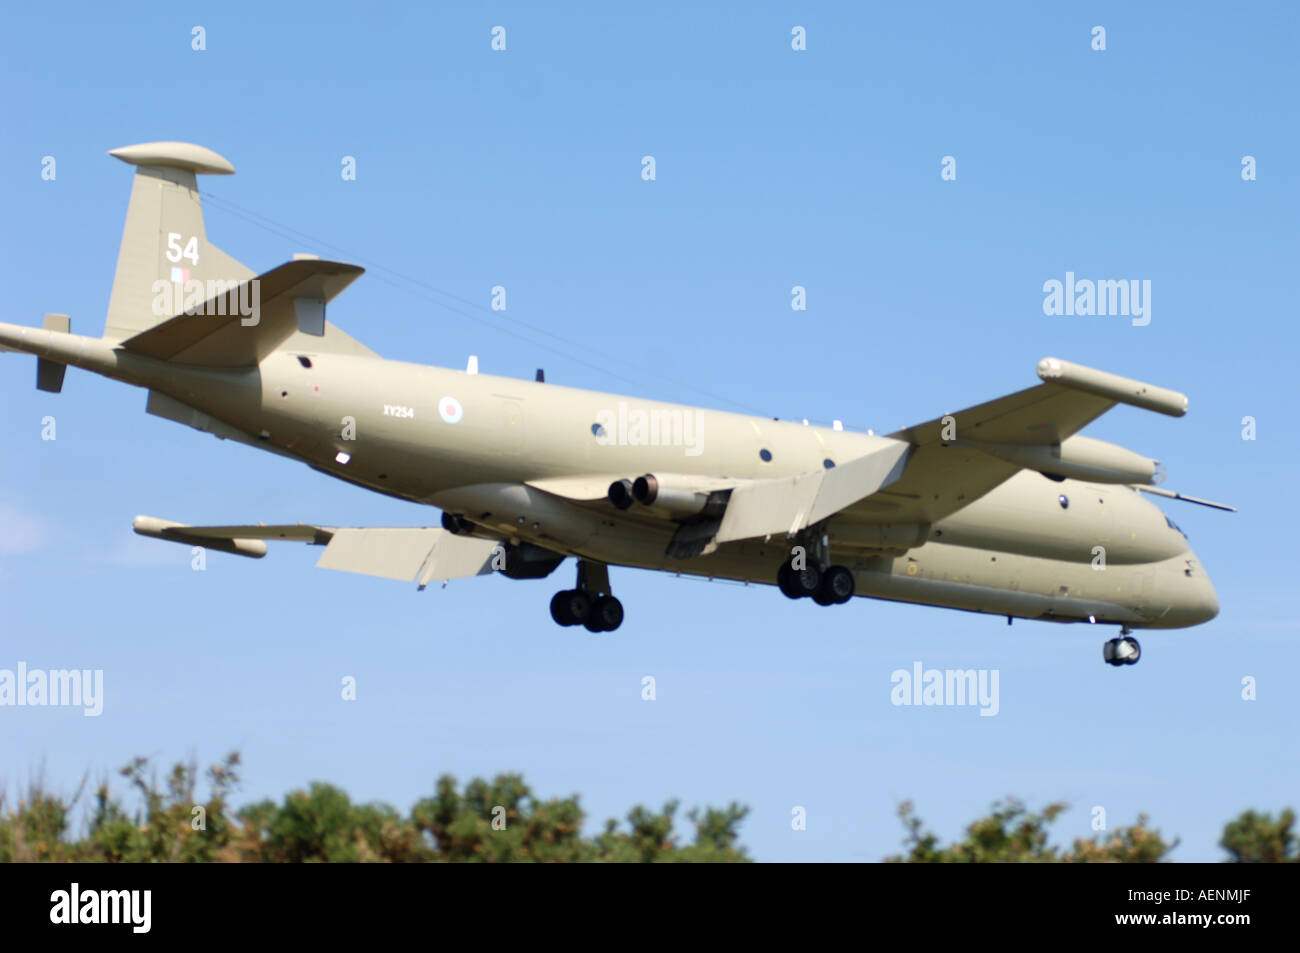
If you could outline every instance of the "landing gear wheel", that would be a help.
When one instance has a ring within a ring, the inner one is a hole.
[[[780,590],[787,598],[794,599],[800,598],[804,593],[796,590],[794,582],[792,578],[793,574],[793,570],[788,562],[783,562],[777,574],[777,583]]]
[[[1136,639],[1126,635],[1107,641],[1103,647],[1103,658],[1109,664],[1115,666],[1136,664],[1140,660],[1141,654],[1140,645]]]
[[[824,572],[814,600],[822,605],[841,604],[848,602],[853,596],[855,589],[855,581],[852,572],[844,566],[835,565],[830,567]]]
[[[572,626],[584,623],[590,614],[592,606],[591,598],[584,592],[576,589],[557,592],[553,597],[550,606],[551,614],[555,622],[562,626]]]
[[[784,591],[793,598],[810,597],[815,596],[821,583],[823,574],[821,570],[814,566],[808,566],[802,569],[795,569],[791,566],[787,575],[789,582],[789,589]]]
[[[583,623],[590,632],[607,632],[616,630],[622,623],[624,616],[624,611],[620,601],[611,595],[604,595],[598,597],[592,604]]]
[[[442,513],[441,522],[443,528],[454,535],[463,535],[467,534],[472,530],[472,526],[462,515],[454,514],[445,511]]]

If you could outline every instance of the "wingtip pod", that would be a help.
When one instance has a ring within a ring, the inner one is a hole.
[[[1139,381],[1054,358],[1048,357],[1038,363],[1037,374],[1045,382],[1054,383],[1167,415],[1181,418],[1188,410],[1188,399],[1185,394]]]
[[[197,174],[234,174],[236,170],[229,160],[209,149],[190,143],[165,141],[136,144],[110,150],[107,154],[127,163],[138,166],[159,166],[185,169]]]
[[[264,541],[256,539],[208,537],[184,532],[192,526],[147,516],[139,515],[133,520],[133,529],[135,533],[142,536],[220,551],[252,558],[263,558],[269,549]]]

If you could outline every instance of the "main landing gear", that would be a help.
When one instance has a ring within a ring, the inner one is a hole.
[[[824,606],[847,603],[854,596],[855,581],[852,572],[844,566],[832,565],[823,569],[811,563],[799,569],[794,569],[790,560],[782,564],[777,576],[778,586],[783,594],[792,599],[810,597],[818,604]]]
[[[1141,649],[1137,640],[1129,635],[1129,628],[1124,626],[1119,637],[1107,641],[1103,647],[1103,659],[1109,664],[1115,666],[1136,664],[1141,658]]]
[[[610,593],[607,566],[579,559],[577,573],[577,584],[574,589],[559,591],[551,600],[550,609],[553,620],[561,626],[583,625],[592,633],[614,631],[621,625],[624,615],[622,603]]]

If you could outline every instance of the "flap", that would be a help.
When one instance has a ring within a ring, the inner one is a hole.
[[[496,541],[454,535],[440,528],[348,528],[337,530],[317,564],[318,568],[372,575],[409,582],[418,579],[422,586],[434,579],[462,578],[493,572],[492,555],[500,544]]]
[[[732,490],[716,539],[718,543],[783,533],[793,534],[830,516],[875,493],[901,476],[910,446],[903,441],[889,440],[877,450],[833,468],[808,472],[784,478],[752,481]]]

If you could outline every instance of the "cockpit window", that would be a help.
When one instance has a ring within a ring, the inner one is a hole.
[[[1186,540],[1187,536],[1186,533],[1166,515],[1166,522],[1168,526],[1183,535]]]

